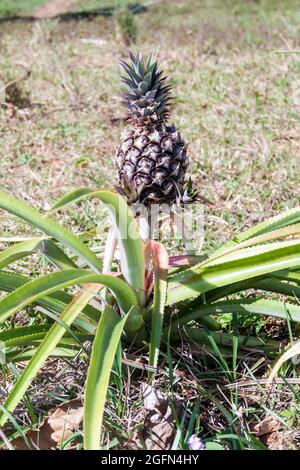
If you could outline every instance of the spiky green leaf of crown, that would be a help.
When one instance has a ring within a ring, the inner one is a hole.
[[[130,52],[131,64],[121,60],[120,62],[126,74],[121,77],[126,90],[123,95],[123,103],[128,112],[129,118],[140,121],[160,122],[166,120],[168,116],[171,98],[171,86],[166,83],[167,76],[163,76],[163,71],[159,69],[158,63],[154,60],[152,54],[147,60],[140,52],[135,56]]]

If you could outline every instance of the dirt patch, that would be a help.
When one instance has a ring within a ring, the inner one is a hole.
[[[77,3],[77,1],[75,0],[67,0],[63,1],[59,0],[48,0],[45,4],[39,7],[33,12],[33,16],[36,18],[40,19],[47,18],[51,18],[65,13],[69,11],[69,10],[73,5]]]

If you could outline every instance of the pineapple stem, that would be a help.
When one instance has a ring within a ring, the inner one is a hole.
[[[150,231],[149,216],[147,215],[143,215],[139,217],[138,221],[140,230],[140,234],[143,241],[145,242],[150,239]]]
[[[153,240],[157,239],[156,234],[157,236],[157,231],[159,232],[159,216],[160,208],[158,204],[152,204],[149,211],[144,214],[140,215],[138,221],[140,230],[141,237],[145,243],[148,240]]]

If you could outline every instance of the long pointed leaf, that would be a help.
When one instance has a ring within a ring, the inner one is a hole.
[[[84,446],[85,450],[99,450],[100,444],[100,435],[102,424],[106,396],[109,383],[109,379],[117,347],[119,343],[124,326],[128,317],[127,315],[121,319],[111,307],[107,307],[104,311],[99,324],[93,346],[86,384],[84,406]]]
[[[294,268],[300,266],[300,241],[292,241],[290,242],[272,243],[267,245],[251,248],[232,253],[226,256],[223,261],[217,260],[213,261],[210,265],[204,267],[200,266],[182,272],[172,277],[169,282],[168,297],[167,304],[169,305],[186,299],[195,297],[202,293],[224,286],[234,283],[279,271],[283,269]]]
[[[6,414],[2,408],[0,411],[0,427],[4,425],[7,419],[7,412],[12,413],[25,394],[31,382],[35,377],[47,359],[64,335],[66,330],[63,325],[70,326],[82,310],[83,306],[87,304],[97,293],[99,290],[99,284],[87,284],[85,291],[79,293],[67,307],[63,313],[60,319],[63,324],[57,323],[53,324],[46,336],[20,377],[5,401],[2,407],[6,409]]]
[[[263,234],[275,230],[290,226],[291,225],[300,223],[300,206],[280,214],[260,223],[238,235],[232,240],[227,243],[214,253],[218,255],[231,246],[249,239]]]
[[[300,355],[300,340],[299,340],[295,343],[286,351],[284,353],[278,360],[272,369],[267,381],[266,386],[268,388],[278,373],[280,368],[284,363],[285,362],[294,357]]]
[[[268,292],[282,294],[300,299],[300,287],[294,285],[286,282],[281,282],[276,279],[270,278],[263,278],[259,277],[259,278],[248,279],[244,281],[238,282],[219,288],[211,290],[205,294],[205,302],[208,303],[215,302],[232,294],[244,291],[251,289],[255,289]],[[178,315],[186,313],[190,310],[203,305],[203,298],[199,296],[181,309]]]
[[[0,340],[4,348],[9,348],[18,347],[26,345],[30,345],[38,341],[42,340],[50,329],[52,325],[50,324],[43,325],[38,325],[23,327],[15,328],[11,330],[5,331],[0,333]],[[76,339],[85,340],[90,339],[92,335],[76,331]],[[68,331],[62,340],[65,344],[76,344],[76,340],[72,337],[68,337]]]
[[[47,296],[37,299],[34,305],[38,305],[47,309],[55,313],[62,313],[66,306],[70,303],[73,296],[63,291],[56,291],[51,294]],[[11,292],[29,282],[28,278],[24,276],[18,275],[8,272],[0,271],[0,291]],[[101,311],[90,305],[86,305],[83,310],[84,315],[89,319],[98,321],[101,315]],[[92,324],[95,325],[95,322],[92,321]]]
[[[280,302],[280,301],[244,299],[241,301],[230,301],[218,302],[205,306],[197,308],[189,313],[180,317],[172,322],[171,330],[176,329],[178,326],[186,324],[193,320],[196,320],[207,315],[217,315],[226,313],[249,314],[257,314],[275,317],[285,319],[289,318],[296,322],[300,322],[300,306],[292,304]],[[169,327],[165,329],[165,334],[167,334]]]
[[[21,362],[28,361],[35,355],[37,351],[39,346],[37,347],[32,347],[29,349],[24,351],[24,350],[18,352],[14,351],[8,352],[5,356],[7,362]],[[70,346],[66,347],[65,345],[61,346],[60,347],[58,342],[58,346],[52,350],[48,357],[67,358],[73,358],[78,355],[78,351],[79,351],[78,347]]]
[[[4,251],[0,252],[0,269],[7,266],[17,260],[31,255],[37,251],[41,249],[41,242],[45,239],[42,237],[37,238],[33,238],[33,239],[16,244],[5,249]]]
[[[107,286],[114,294],[122,311],[125,313],[131,310],[131,314],[128,320],[128,327],[127,334],[131,339],[143,326],[143,320],[135,293],[130,286],[120,279],[114,276],[97,274],[86,270],[73,269],[49,274],[29,282],[17,289],[0,300],[0,323],[4,321],[15,312],[31,304],[41,298],[61,289],[74,285],[80,285],[90,283],[98,283]]]
[[[121,255],[122,273],[127,281],[135,291],[142,305],[145,303],[144,278],[145,274],[144,253],[144,246],[141,239],[138,225],[134,218],[133,214],[122,197],[115,192],[104,190],[93,191],[87,188],[80,188],[64,196],[53,206],[51,212],[59,210],[72,203],[94,198],[100,199],[108,208],[112,219],[117,236]]]
[[[26,221],[46,234],[60,241],[65,246],[69,248],[80,257],[85,260],[90,267],[97,272],[101,272],[101,262],[88,247],[69,231],[58,224],[54,221],[46,217],[42,217],[42,214],[37,211],[26,204],[7,194],[0,192],[0,207]]]
[[[76,268],[77,267],[75,263],[57,246],[57,244],[50,240],[46,240],[41,241],[41,246],[40,248],[42,253],[56,266],[61,270],[68,269]]]
[[[222,258],[221,261],[225,255],[229,254],[235,251],[250,247],[272,241],[276,240],[280,238],[289,237],[300,233],[300,223],[294,225],[271,231],[258,236],[252,237],[239,243],[235,243],[235,244],[224,247],[218,250],[210,257],[206,260],[201,263],[201,265],[206,265],[218,258]]]
[[[261,338],[255,337],[238,335],[235,337],[233,335],[222,332],[210,332],[210,336],[214,339],[218,346],[232,347],[236,337],[239,348],[248,349],[254,349],[266,352],[278,352],[280,348],[280,341],[268,340],[263,341]],[[204,329],[185,327],[183,331],[190,338],[196,342],[202,344],[210,344],[209,338],[206,331]]]

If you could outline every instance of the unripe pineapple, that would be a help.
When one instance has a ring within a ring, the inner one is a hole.
[[[133,202],[138,201],[148,206],[153,203],[173,203],[177,199],[179,188],[183,186],[188,162],[185,143],[174,125],[167,125],[171,97],[170,92],[171,87],[166,84],[166,78],[156,62],[151,57],[146,60],[141,54],[134,55],[130,54],[131,64],[121,61],[125,74],[121,77],[126,89],[123,96],[123,103],[127,111],[129,128],[123,134],[122,142],[117,149],[115,162],[119,187]]]

